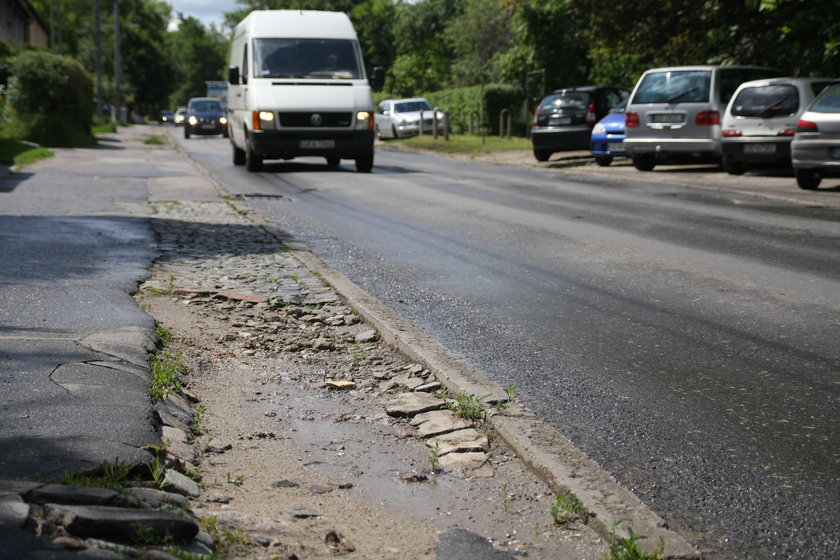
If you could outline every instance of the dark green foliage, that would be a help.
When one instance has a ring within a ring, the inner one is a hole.
[[[433,106],[449,111],[450,129],[453,133],[460,134],[471,133],[475,134],[484,133],[492,135],[499,135],[499,113],[506,108],[511,111],[512,123],[512,132],[515,137],[525,135],[525,126],[522,113],[523,93],[520,87],[503,84],[490,84],[486,86],[476,86],[448,89],[426,94],[427,98]]]
[[[50,146],[75,146],[91,144],[94,140],[91,131],[93,90],[91,77],[78,62],[70,58],[39,51],[25,51],[13,58],[5,109],[8,125],[7,133],[12,137]]]
[[[190,17],[182,17],[178,30],[169,35],[169,51],[174,54],[176,70],[168,81],[173,89],[169,98],[169,107],[185,106],[191,97],[205,96],[207,92],[205,81],[220,80],[226,79],[225,70],[227,66],[228,39],[215,30],[207,30],[198,19]]]

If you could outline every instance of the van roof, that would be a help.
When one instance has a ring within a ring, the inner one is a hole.
[[[357,35],[346,13],[309,10],[256,10],[249,13],[236,27],[235,36],[246,32],[252,37],[326,38],[345,39],[356,39]]]
[[[721,68],[744,69],[757,69],[777,71],[776,69],[762,66],[748,65],[689,65],[685,66],[676,66],[652,68],[645,71],[645,73],[651,72],[674,71],[708,70],[721,69]]]

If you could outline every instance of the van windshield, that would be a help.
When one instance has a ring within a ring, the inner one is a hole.
[[[254,76],[261,78],[300,78],[323,79],[360,79],[362,75],[355,41],[347,39],[308,39],[265,38],[253,40]]]
[[[690,70],[688,71],[673,71],[653,72],[645,75],[636,92],[632,103],[689,103],[708,102],[711,82],[711,71],[701,70]]]

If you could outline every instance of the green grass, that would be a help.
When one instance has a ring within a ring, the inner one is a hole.
[[[572,495],[569,498],[559,495],[555,497],[555,502],[550,509],[550,513],[555,523],[561,525],[568,523],[580,517],[584,514],[585,510],[581,502],[576,496]]]
[[[167,137],[160,135],[150,135],[143,140],[144,144],[153,146],[168,145],[169,141]]]
[[[389,140],[388,142],[399,142],[407,146],[437,151],[447,153],[464,153],[470,155],[478,155],[486,152],[516,150],[529,151],[533,149],[530,139],[519,137],[501,138],[497,136],[459,135],[450,135],[448,142],[440,135],[436,140],[430,135],[423,135],[401,140]]]
[[[165,350],[154,353],[150,361],[152,373],[152,380],[150,386],[150,396],[153,403],[162,402],[171,390],[179,388],[180,384],[178,379],[178,375],[183,366],[181,358]]]
[[[20,166],[27,165],[46,158],[54,156],[54,152],[48,149],[29,143],[6,138],[0,138],[0,163],[8,165]]]

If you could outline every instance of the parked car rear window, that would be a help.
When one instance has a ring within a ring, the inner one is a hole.
[[[589,94],[584,92],[567,92],[548,96],[541,102],[541,112],[549,112],[567,109],[586,110],[590,102]]]
[[[711,71],[705,70],[688,70],[684,71],[666,71],[649,73],[645,75],[637,90],[632,103],[674,103],[697,102],[708,102],[711,79]]]
[[[745,117],[760,117],[764,118],[793,115],[799,108],[799,91],[794,85],[768,85],[766,86],[749,87],[740,91],[732,105],[731,115]]]
[[[825,89],[815,100],[809,109],[811,111],[826,113],[840,113],[840,84],[832,84]]]

